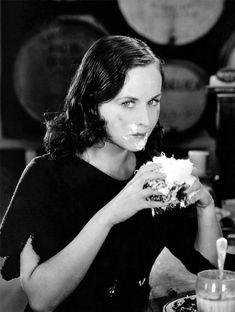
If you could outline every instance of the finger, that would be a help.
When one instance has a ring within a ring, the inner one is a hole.
[[[140,178],[144,184],[148,182],[148,181],[159,180],[164,180],[166,178],[166,174],[158,171],[154,171],[152,172],[147,172],[143,173],[141,177]]]
[[[138,173],[151,171],[160,170],[162,169],[162,165],[158,163],[154,163],[150,162],[152,163],[148,163],[141,166],[137,172]]]
[[[152,208],[150,209],[157,208],[163,208],[161,209],[165,210],[167,206],[167,204],[161,201],[155,201],[149,200],[145,200],[145,202],[143,204],[143,208],[147,209],[148,208]]]
[[[157,190],[153,190],[152,188],[146,188],[142,190],[142,196],[145,198],[149,198],[147,197],[154,196],[163,195],[162,193]]]
[[[192,193],[192,195],[190,199],[190,203],[196,203],[197,205],[197,207],[204,208],[210,205],[213,201],[213,199],[211,195],[208,190],[204,187],[201,187],[201,189],[199,191]]]
[[[147,186],[147,182],[156,180],[156,182],[160,180],[164,180],[166,177],[167,176],[163,173],[159,172],[154,171],[156,172],[147,172],[141,173],[141,175],[134,177],[129,183],[132,187],[140,190]]]
[[[187,188],[186,188],[184,192],[185,194],[189,194],[193,192],[195,192],[199,190],[200,190],[201,186],[202,186],[201,183],[198,178],[195,177],[195,180],[192,185],[191,185]]]
[[[199,191],[195,191],[197,192],[191,192],[188,196],[188,204],[193,204],[197,202],[199,198]]]
[[[204,198],[207,196],[205,196],[203,187],[201,187],[201,188],[195,191],[190,193],[188,197],[189,199],[189,203],[196,203],[198,201],[204,201]]]
[[[194,166],[193,165],[192,173],[190,173],[194,176],[198,177],[198,169]]]

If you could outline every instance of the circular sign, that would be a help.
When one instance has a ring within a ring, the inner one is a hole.
[[[223,10],[224,4],[224,0],[143,0],[117,0],[121,11],[128,24],[139,34],[156,43],[163,44],[171,44],[180,45],[192,42],[204,35],[213,27],[219,18]]]
[[[168,62],[165,66],[165,79],[161,104],[161,111],[160,120],[166,132],[180,132],[188,130],[197,124],[202,117],[206,104],[206,78],[207,76],[202,69],[191,63],[176,60]]]
[[[94,19],[89,16],[60,16],[48,25],[42,27],[31,37],[23,44],[16,58],[13,77],[14,81],[14,89],[19,101],[27,112],[35,119],[42,122],[44,113],[57,111],[59,107],[63,104],[71,79],[81,61],[83,56],[89,47],[99,38],[108,33]]]

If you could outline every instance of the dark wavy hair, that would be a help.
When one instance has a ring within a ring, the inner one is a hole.
[[[47,132],[44,138],[44,145],[46,150],[53,158],[71,155],[82,154],[86,148],[93,146],[95,144],[103,144],[108,137],[106,130],[106,123],[101,117],[98,110],[99,104],[113,99],[120,91],[123,87],[127,72],[131,69],[137,66],[144,66],[150,64],[156,64],[163,78],[162,62],[143,41],[126,36],[105,36],[98,40],[89,48],[84,57],[73,78],[66,97],[64,105],[61,111],[55,114],[54,118],[46,121]],[[162,127],[158,123],[149,138],[146,148],[152,150],[162,135]]]

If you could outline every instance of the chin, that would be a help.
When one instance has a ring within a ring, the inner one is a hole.
[[[118,145],[120,148],[126,150],[130,152],[137,152],[141,151],[145,149],[146,144],[143,145],[142,143],[142,145],[132,144],[131,143],[129,144],[126,143],[122,145]]]
[[[130,147],[133,152],[136,152],[144,150],[146,145],[146,141],[136,141],[138,142],[134,142],[133,145],[132,143]]]
[[[128,150],[132,152],[139,152],[145,150],[145,146],[142,148],[136,148],[138,147],[129,148]]]

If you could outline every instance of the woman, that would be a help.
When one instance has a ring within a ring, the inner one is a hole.
[[[152,217],[150,208],[163,205],[159,202],[146,201],[146,197],[160,193],[142,186],[150,179],[159,179],[165,177],[157,164],[141,166],[156,153],[155,148],[156,143],[161,134],[159,122],[161,90],[163,77],[162,62],[153,53],[147,45],[140,40],[122,36],[109,36],[99,39],[86,53],[73,79],[62,111],[52,120],[47,122],[47,132],[45,138],[45,145],[48,153],[33,160],[26,169],[19,182],[3,222],[1,238],[1,256],[7,256],[2,272],[4,278],[8,279],[18,276],[20,270],[22,286],[30,302],[25,311],[143,311],[148,302],[149,290],[148,277],[152,266],[158,254],[165,245],[192,271],[196,272],[216,262],[215,241],[220,234],[211,197],[198,181],[188,192],[197,191],[191,200],[197,204],[181,210]],[[187,255],[187,250],[191,251],[191,257]]]

